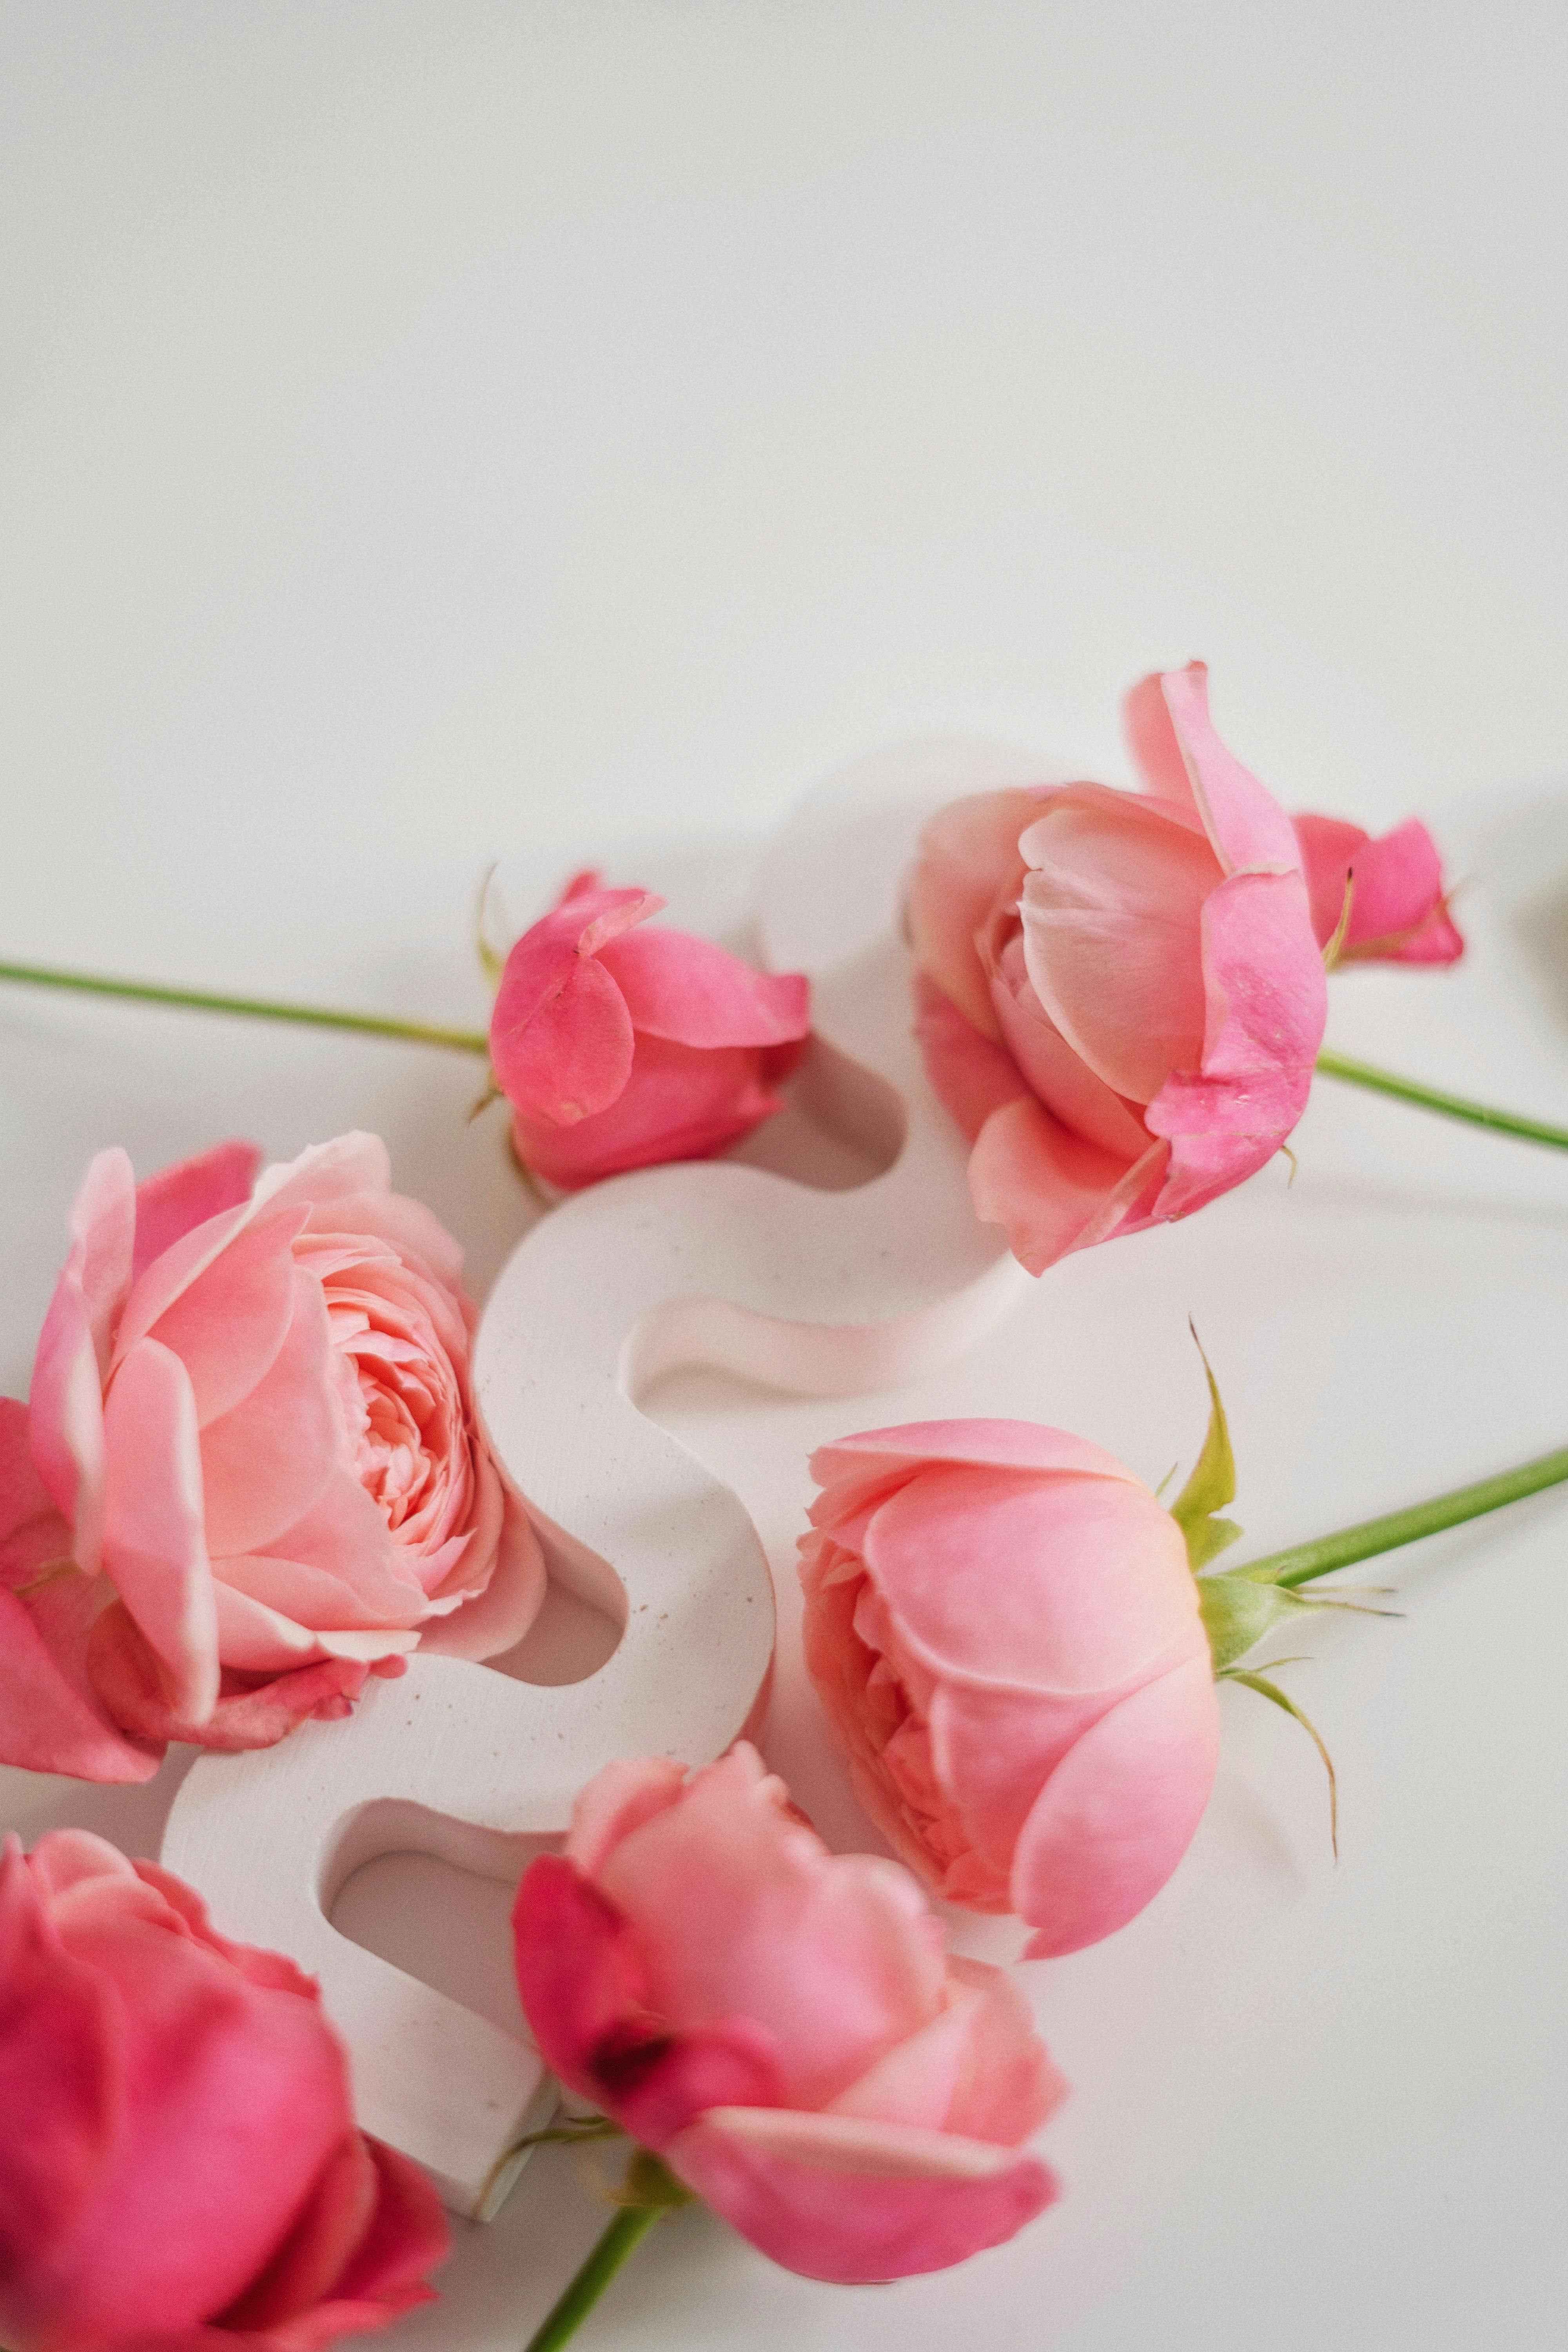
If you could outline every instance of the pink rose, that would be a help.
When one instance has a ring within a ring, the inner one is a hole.
[[[692,1778],[664,1758],[607,1766],[580,1796],[563,1856],[538,1859],[523,1877],[514,1917],[521,2002],[542,2054],[566,2084],[601,2107],[775,2262],[819,2280],[863,2284],[944,2267],[1010,2237],[1058,2193],[1047,2168],[1020,2148],[1064,2092],[1017,1991],[999,1969],[944,1956],[942,1927],[904,1871],[883,1859],[832,1855],[746,1744]]]
[[[1326,1017],[1326,985],[1295,833],[1283,811],[1218,740],[1208,718],[1204,665],[1146,678],[1127,699],[1131,746],[1148,791],[1135,794],[1089,783],[1000,791],[956,802],[928,824],[909,893],[910,930],[920,971],[918,1026],[932,1085],[973,1142],[969,1178],[978,1215],[1005,1227],[1014,1254],[1035,1274],[1071,1250],[1190,1213],[1260,1168],[1288,1137],[1305,1107]]]
[[[1017,1421],[923,1423],[851,1437],[816,1452],[810,1466],[822,1490],[801,1543],[806,1662],[865,1808],[899,1852],[942,1897],[980,1911],[1017,1913],[1037,1930],[1028,1956],[1061,1955],[1097,1941],[1131,1919],[1164,1885],[1192,1839],[1212,1788],[1219,1738],[1212,1661],[1182,1530],[1152,1494],[1112,1457],[1070,1434]]]
[[[1422,964],[1449,964],[1462,956],[1465,941],[1450,918],[1439,853],[1422,822],[1412,818],[1377,840],[1349,822],[1305,814],[1293,820],[1309,890],[1314,928],[1321,947],[1327,948],[1338,930],[1343,914],[1347,886],[1352,886],[1350,915],[1337,961],[1396,961]]]
[[[709,942],[668,929],[636,929],[666,902],[638,889],[605,890],[596,873],[585,872],[570,882],[557,908],[521,936],[507,957],[489,1031],[495,1078],[514,1108],[515,1147],[524,1164],[561,1189],[575,1189],[618,1172],[656,1163],[707,1157],[741,1138],[780,1107],[773,1088],[797,1063],[809,1031],[809,987],[804,976],[763,974]]]
[[[492,1655],[526,1630],[543,1593],[542,1557],[521,1506],[506,1491],[477,1424],[468,1366],[474,1312],[459,1288],[460,1252],[426,1208],[392,1192],[384,1145],[351,1134],[260,1174],[253,1147],[229,1143],[136,1186],[124,1152],[104,1151],[90,1165],[73,1213],[74,1241],[37,1350],[29,1407],[0,1400],[0,1760],[102,1780],[146,1778],[171,1738],[226,1748],[269,1745],[305,1717],[344,1714],[370,1672],[395,1673],[420,1642],[471,1656]]]
[[[425,2275],[447,2252],[447,2229],[434,2193],[410,2162],[354,2129],[343,2053],[321,2012],[315,1986],[282,1957],[228,1942],[212,1931],[200,1901],[179,1881],[149,1863],[132,1864],[95,1835],[69,1830],[45,1837],[28,1858],[12,1837],[0,1858],[0,2336],[16,2352],[308,2352],[343,2334],[378,2326],[432,2295]]]

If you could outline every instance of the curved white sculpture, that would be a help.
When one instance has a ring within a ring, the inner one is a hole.
[[[665,1752],[694,1765],[719,1755],[762,1709],[774,1639],[772,1582],[757,1536],[737,1496],[637,1408],[638,1385],[678,1362],[719,1365],[795,1392],[851,1393],[931,1368],[975,1339],[1026,1282],[998,1233],[973,1216],[963,1140],[928,1088],[911,1033],[909,958],[899,938],[899,886],[921,817],[956,793],[1042,777],[1040,764],[982,747],[938,743],[886,753],[837,774],[810,797],[763,866],[758,905],[765,961],[812,976],[816,1035],[799,1083],[823,1124],[853,1134],[888,1165],[857,1190],[826,1191],[735,1161],[680,1164],[621,1176],[571,1198],[528,1234],[502,1272],[483,1313],[476,1350],[476,1391],[497,1454],[537,1519],[553,1576],[624,1622],[619,1646],[586,1681],[545,1687],[440,1655],[416,1655],[404,1680],[370,1685],[350,1722],[308,1726],[267,1752],[197,1760],[174,1802],[163,1859],[204,1892],[225,1932],[285,1950],[320,1978],[328,2008],[349,2044],[362,2124],[425,2165],[455,2210],[493,2212],[516,2170],[496,2171],[508,2146],[548,2116],[554,2094],[531,2048],[337,1933],[328,1916],[339,1888],[363,1862],[391,1851],[426,1851],[496,1878],[514,1879],[531,1850],[563,1834],[578,1789],[609,1759]]]

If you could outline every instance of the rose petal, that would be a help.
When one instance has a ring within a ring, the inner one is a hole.
[[[1211,1010],[1201,1075],[1173,1074],[1145,1113],[1150,1130],[1171,1140],[1170,1170],[1153,1208],[1158,1218],[1186,1215],[1263,1165],[1290,1133],[1306,1105],[1326,1021],[1326,981],[1300,874],[1236,874],[1215,892],[1203,910],[1204,961]]]
[[[26,2124],[0,2135],[0,2316],[14,2342],[31,2335],[35,2322],[32,2304],[58,2249],[68,2241],[102,2178],[114,2141],[122,2095],[121,2034],[112,1990],[94,1970],[63,1951],[16,1836],[9,1834],[0,1855],[0,2113]]]
[[[568,1127],[614,1103],[626,1083],[632,1065],[633,1026],[623,996],[595,951],[609,940],[657,910],[661,902],[647,892],[609,890],[569,902],[527,931],[508,955],[492,1016],[489,1047],[497,1078],[515,1107],[531,1118]]]
[[[764,973],[707,940],[674,930],[648,929],[625,932],[605,943],[599,955],[600,964],[615,979],[637,1032],[698,1048],[775,1045],[804,1038],[810,1032],[809,983],[803,975]]]
[[[1075,1745],[1045,1785],[1018,1839],[1013,1867],[1014,1908],[1037,1931],[1026,1950],[1029,1957],[1051,1957],[1085,1948],[1128,1922],[1162,1889],[1187,1849],[1208,1800],[1217,1761],[1219,1727],[1211,1660],[1205,1641],[1200,1653],[1120,1703]]]
[[[1013,1253],[1029,1272],[1037,1275],[1062,1256],[1121,1233],[1138,1229],[1160,1194],[1170,1150],[1160,1137],[1131,1164],[1083,1140],[1037,1101],[1022,1097],[992,1115],[977,1140],[967,1172],[975,1211],[981,1221],[1003,1225]]]
[[[660,1811],[620,1839],[596,1875],[604,1893],[628,1924],[643,1963],[648,2007],[684,2029],[742,2016],[765,2027],[778,2046],[789,2099],[812,2105],[837,2095],[891,2043],[927,2021],[941,2004],[943,1976],[940,1928],[905,1872],[876,1857],[831,1855],[809,1827],[779,1822],[779,1790],[744,1744],[690,1780],[679,1805]]]
[[[205,1153],[156,1173],[136,1188],[133,1278],[184,1234],[219,1213],[244,1204],[249,1198],[263,1156],[259,1148],[239,1139],[219,1144]]]
[[[1008,2239],[1058,2195],[1057,2181],[1037,2159],[952,2135],[834,2116],[733,2107],[711,2111],[677,2138],[665,2153],[681,2179],[770,2258],[805,2275],[840,2284],[868,2284],[944,2268]]]
[[[1028,978],[1052,1024],[1094,1073],[1116,1094],[1142,1103],[1151,1100],[1173,1068],[1196,1068],[1201,1055],[1205,1015],[1201,922],[1204,904],[1223,877],[1205,839],[1169,817],[1160,804],[1085,788],[1055,794],[1021,839],[1027,867],[1022,896],[1024,953]]]
[[[1198,1601],[1180,1528],[1153,1496],[1128,1475],[1031,1475],[980,1467],[932,1465],[900,1487],[872,1516],[860,1548],[868,1572],[896,1615],[900,1636],[942,1681],[1079,1697],[1119,1688],[1193,1632]]]
[[[906,914],[910,943],[921,971],[983,1036],[994,1039],[997,1034],[986,973],[975,940],[994,908],[1016,903],[1025,870],[1018,840],[1037,811],[1041,788],[1022,787],[965,796],[942,809],[923,828],[907,890]]]
[[[217,1696],[218,1664],[216,1613],[204,1528],[202,1459],[194,1394],[183,1364],[154,1339],[142,1339],[121,1362],[111,1385],[105,1412],[106,1501],[103,1551],[105,1569],[168,1676],[170,1702],[180,1719],[200,1724],[211,1711]]]
[[[279,1350],[254,1391],[201,1431],[201,1458],[205,1484],[208,1539],[214,1555],[259,1552],[291,1528],[319,1503],[335,1470],[345,1465],[347,1440],[336,1394],[334,1354],[321,1285],[298,1266],[290,1273],[292,1316]]]

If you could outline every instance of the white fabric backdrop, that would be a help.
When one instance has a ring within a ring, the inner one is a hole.
[[[734,917],[751,851],[815,773],[882,740],[946,730],[1113,752],[1116,698],[1140,670],[1205,654],[1223,731],[1285,800],[1383,824],[1419,809],[1445,840],[1474,951],[1455,975],[1351,974],[1333,987],[1332,1043],[1545,1116],[1568,1116],[1568,438],[1563,431],[1565,18],[1543,2],[1405,8],[956,0],[270,5],[1,7],[4,954],[477,1022],[484,1008],[466,936],[478,873],[509,856],[521,912],[587,855],[668,889],[693,928]],[[1222,1785],[1188,1864],[1143,1920],[1099,1951],[1026,1971],[1044,2029],[1077,2094],[1046,2139],[1069,2199],[1009,2248],[944,2279],[850,2294],[785,2278],[703,2216],[664,2231],[582,2334],[585,2347],[938,2352],[959,2336],[997,2351],[1449,2352],[1553,2342],[1564,2294],[1564,1503],[1548,1496],[1400,1560],[1405,1622],[1325,1624],[1294,1682],[1341,1765],[1343,1859],[1330,1863],[1321,1772],[1304,1739],[1246,1693],[1227,1694]],[[1202,1218],[1058,1268],[1009,1326],[945,1376],[848,1404],[789,1402],[706,1377],[667,1381],[653,1404],[748,1500],[778,1569],[785,1637],[770,1752],[837,1843],[865,1836],[800,1685],[790,1564],[811,1444],[848,1428],[954,1412],[1022,1412],[1075,1426],[1156,1479],[1200,1434],[1204,1397],[1184,1321],[1194,1311],[1231,1403],[1248,1535],[1267,1548],[1502,1465],[1565,1438],[1568,1167],[1325,1085],[1300,1130],[1294,1190],[1278,1165]],[[0,992],[0,1387],[21,1394],[85,1158],[121,1140],[144,1171],[233,1131],[284,1155],[353,1123],[386,1133],[399,1176],[461,1235],[481,1289],[529,1216],[490,1118],[465,1128],[474,1069],[434,1053]],[[443,2305],[388,2339],[413,2352],[521,2344],[601,2219],[563,2157],[539,2160],[494,2230],[464,2231]],[[503,1894],[387,1863],[339,1915],[394,1956],[504,2013]],[[0,1822],[88,1821],[135,1851],[153,1842],[174,1770],[130,1795],[0,1774]]]

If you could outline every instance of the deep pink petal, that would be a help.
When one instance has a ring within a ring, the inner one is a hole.
[[[637,1032],[700,1048],[775,1045],[804,1038],[810,1029],[809,982],[803,975],[765,973],[705,940],[670,929],[647,929],[626,931],[605,944],[598,960],[618,987]]]
[[[39,1476],[29,1446],[27,1408],[16,1401],[0,1397],[0,1589],[11,1589],[34,1580],[42,1570],[71,1558],[71,1530]]]
[[[1132,1918],[1164,1885],[1185,1853],[1208,1800],[1217,1760],[1219,1730],[1211,1658],[1205,1641],[1185,1663],[1118,1704],[1075,1745],[1043,1789],[1018,1840],[1013,1867],[1014,1908],[1037,1930],[1028,1956],[1047,1957],[1074,1951],[1102,1938]]]
[[[222,1212],[241,1206],[249,1197],[264,1155],[258,1146],[234,1139],[153,1175],[136,1188],[133,1277],[139,1276],[157,1256],[189,1232]]]
[[[1167,1146],[1154,1138],[1144,1153],[1131,1163],[1082,1139],[1037,1101],[1022,1097],[992,1114],[976,1142],[967,1172],[975,1211],[983,1222],[1002,1224],[1013,1253],[1030,1273],[1038,1274],[1063,1255],[1093,1244],[1129,1226],[1158,1192],[1166,1164]]]
[[[1023,883],[1024,863],[1017,844],[1037,810],[1040,788],[1023,787],[966,796],[942,809],[924,827],[907,888],[906,915],[911,946],[921,971],[984,1036],[995,1038],[996,1027],[987,979],[975,940],[996,905],[1016,902]]]
[[[48,1614],[35,1602],[33,1608],[0,1591],[0,1763],[104,1783],[141,1783],[153,1776],[162,1759],[163,1748],[122,1737],[87,1685],[85,1667],[63,1660],[37,1619],[48,1625]],[[70,1649],[85,1653],[87,1631],[84,1626]]]
[[[617,985],[597,959],[597,948],[656,910],[662,901],[636,890],[601,893],[570,901],[525,932],[508,956],[492,1015],[489,1047],[497,1078],[515,1107],[529,1118],[567,1127],[606,1108],[619,1097],[632,1065],[632,1021]]]
[[[8,1836],[0,1855],[0,2112],[11,2124],[0,2136],[0,2324],[12,2344],[25,2343],[47,2315],[34,2303],[49,2265],[99,2189],[120,2125],[123,2095],[121,2031],[112,1990],[92,1969],[63,1951],[16,1836]]]
[[[1320,945],[1326,946],[1340,924],[1348,880],[1353,872],[1350,919],[1340,951],[1342,961],[1372,960],[1448,963],[1463,953],[1463,940],[1448,915],[1440,856],[1426,825],[1413,818],[1375,840],[1356,825],[1309,814],[1293,820],[1310,898],[1312,919]]]
[[[1171,1140],[1170,1170],[1154,1208],[1161,1219],[1184,1215],[1253,1172],[1284,1142],[1305,1108],[1327,1017],[1326,981],[1300,874],[1237,873],[1212,895],[1204,910],[1204,961],[1210,1003],[1201,1073],[1173,1073],[1145,1114],[1151,1131]]]
[[[545,1856],[524,1874],[513,1916],[519,1998],[542,2053],[565,2084],[598,2103],[645,2145],[659,2147],[706,2107],[732,2100],[769,2104],[783,2096],[783,2078],[769,2034],[748,2017],[727,2017],[692,2030],[671,2032],[668,2019],[645,2003],[645,1967],[630,1926],[580,1871],[563,1858]]]
[[[263,2334],[310,2309],[329,2294],[370,2224],[377,2195],[377,2171],[362,2136],[351,2130],[329,2158],[310,2192],[305,2209],[263,2271],[222,2314],[220,2326],[237,2335]]]
[[[341,2335],[380,2327],[404,2312],[435,2298],[426,2276],[450,2252],[450,2231],[435,2191],[416,2165],[379,2141],[363,2135],[363,2142],[376,2174],[375,2196],[369,2224],[326,2300],[283,2328],[270,2331],[279,2352],[312,2352]]]
[[[335,1720],[349,1714],[373,1668],[361,1658],[333,1657],[273,1675],[250,1686],[244,1675],[226,1675],[214,1706],[198,1719],[186,1715],[172,1701],[156,1657],[127,1612],[117,1603],[95,1621],[89,1644],[89,1668],[94,1687],[110,1717],[132,1738],[151,1741],[184,1741],[226,1753],[271,1747],[306,1719]]]
[[[416,2166],[369,2136],[358,2136],[374,2176],[374,2200],[365,2231],[324,2299],[286,2319],[272,2319],[265,2331],[266,2352],[313,2352],[342,2336],[381,2327],[403,2313],[435,2298],[426,2275],[450,2252],[450,2233],[437,2195]],[[201,2352],[228,2352],[233,2334],[215,2332]],[[235,2325],[231,2315],[226,2316],[226,2331]]]
[[[1056,2198],[1058,2185],[1038,2159],[952,2135],[796,2111],[731,2108],[713,2111],[679,2136],[666,2153],[677,2173],[743,2235],[781,2265],[810,2277],[843,2284],[868,2284],[942,2269],[1009,2238]]]
[[[70,2322],[70,2342],[115,2344],[223,2309],[257,2274],[282,2237],[349,2122],[344,2058],[315,2000],[253,1983],[203,1948],[149,1885],[138,1883],[113,1904],[70,1897],[57,1914],[66,1949],[95,1969],[118,1995],[124,2021],[123,2126],[85,2222],[57,2259],[51,2285]]]
[[[209,1714],[217,1697],[218,1668],[216,1615],[204,1528],[202,1463],[194,1394],[180,1360],[154,1340],[143,1339],[121,1361],[110,1391],[105,1415],[106,1474],[104,1568],[168,1675],[171,1704],[182,1719],[199,1724]]]
[[[922,973],[916,974],[916,1030],[931,1087],[972,1144],[994,1110],[1027,1092],[1025,1080],[1009,1049],[975,1027],[963,1012]],[[988,1026],[996,1027],[994,1013]]]
[[[568,1190],[642,1166],[710,1156],[748,1132],[780,1107],[764,1075],[765,1052],[756,1047],[697,1048],[639,1034],[628,1077],[616,1101],[596,1115],[564,1129],[519,1111],[515,1124],[520,1156],[547,1180]]]

